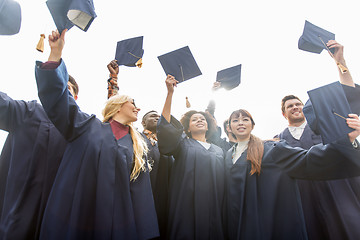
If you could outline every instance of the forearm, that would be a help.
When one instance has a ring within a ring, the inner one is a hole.
[[[347,71],[343,73],[341,71],[339,67],[338,69],[340,82],[341,84],[353,87],[355,87],[355,85],[350,72],[349,70],[344,59],[338,62],[348,69],[348,71]]]
[[[162,113],[163,116],[169,123],[171,119],[171,108],[172,102],[173,92],[168,92],[168,94],[167,94],[165,102]]]

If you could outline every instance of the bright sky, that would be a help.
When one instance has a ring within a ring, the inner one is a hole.
[[[360,69],[358,65],[360,59],[359,26],[358,2],[346,0],[338,1],[309,0],[297,1],[280,0],[274,1],[263,0],[255,1],[215,1],[193,0],[171,1],[142,0],[132,1],[106,0],[107,1],[94,0],[95,10],[98,15],[86,33],[75,26],[67,32],[63,55],[68,71],[77,81],[80,86],[78,104],[84,112],[96,114],[102,120],[101,111],[106,100],[108,71],[106,65],[114,58],[117,41],[138,36],[144,36],[144,52],[142,69],[120,66],[119,81],[120,92],[132,96],[141,109],[137,126],[142,130],[140,122],[144,113],[153,109],[161,112],[166,95],[165,74],[158,60],[157,56],[185,46],[189,46],[203,74],[200,76],[178,85],[173,100],[173,115],[178,118],[188,110],[185,106],[185,97],[188,96],[193,109],[204,111],[210,99],[216,100],[215,116],[220,124],[233,110],[244,108],[252,114],[256,123],[253,133],[264,139],[270,139],[288,125],[281,113],[280,102],[283,96],[290,94],[298,95],[304,102],[308,99],[306,91],[339,80],[336,65],[326,52],[319,55],[302,51],[297,48],[297,42],[302,33],[305,20],[336,34],[336,40],[345,46],[345,59],[355,82],[359,83]],[[34,73],[35,60],[46,61],[50,51],[46,37],[44,54],[34,50],[42,32],[47,36],[55,26],[44,1],[18,0],[22,8],[22,26],[19,34],[11,36],[0,36],[1,90],[14,99],[23,100],[38,99]],[[218,70],[242,64],[241,86],[231,91],[221,90],[212,94],[211,89]],[[8,134],[0,130],[0,147]]]

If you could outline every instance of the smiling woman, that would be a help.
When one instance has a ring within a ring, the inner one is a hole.
[[[291,147],[284,141],[263,141],[252,134],[255,123],[251,115],[248,111],[241,109],[233,112],[229,117],[230,127],[230,132],[234,134],[238,142],[228,152],[225,157],[226,199],[226,213],[227,231],[229,239],[307,239],[307,235],[299,192],[296,179],[325,180],[357,176],[360,169],[357,163],[360,156],[360,151],[352,147],[353,136],[349,135],[338,141],[324,146],[320,144],[313,147],[309,150]],[[353,121],[359,123],[359,118],[355,114]],[[354,133],[359,134],[359,127],[354,127]]]
[[[73,99],[68,96],[67,86],[64,82],[68,75],[66,67],[61,55],[65,40],[65,30],[61,35],[57,32],[53,32],[49,37],[49,44],[51,48],[49,59],[54,61],[58,64],[52,69],[44,69],[42,62],[37,62],[35,73],[39,91],[39,97],[50,119],[67,141],[66,150],[60,165],[44,214],[40,235],[40,239],[150,239],[159,236],[156,215],[150,182],[149,172],[150,168],[145,155],[147,148],[145,141],[133,125],[136,120],[139,109],[135,105],[133,99],[125,95],[116,95],[108,99],[104,111],[104,121],[102,122],[93,115],[89,115],[81,111]]]
[[[171,105],[173,92],[177,82],[173,76],[168,75],[166,82],[168,93],[160,120],[158,124],[157,131],[158,141],[160,153],[173,156],[175,160],[170,177],[168,215],[168,224],[167,239],[224,239],[225,235],[222,218],[222,211],[224,200],[224,162],[222,149],[215,145],[206,142],[211,135],[215,125],[210,115],[202,112],[192,111],[185,113],[180,122],[171,115]]]

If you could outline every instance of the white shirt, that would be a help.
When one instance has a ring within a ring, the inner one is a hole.
[[[204,142],[197,140],[205,149],[209,150],[209,149],[211,145],[210,143]]]
[[[244,151],[247,149],[249,140],[245,141],[241,141],[236,143],[234,147],[233,155],[232,156],[232,160],[233,164],[234,164]]]
[[[288,128],[291,134],[295,139],[299,140],[301,137],[303,133],[305,127],[307,123],[306,120],[303,124],[298,127],[290,126],[288,126]]]

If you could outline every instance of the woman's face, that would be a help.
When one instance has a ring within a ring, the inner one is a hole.
[[[202,133],[202,131],[205,135],[207,130],[208,130],[208,125],[205,116],[199,113],[194,113],[190,118],[188,133],[189,132],[193,134],[196,133]]]
[[[130,100],[124,103],[119,110],[118,114],[119,114],[124,121],[124,122],[128,123],[137,121],[138,112],[140,111],[140,108],[137,108],[133,99],[130,99]]]
[[[240,115],[239,117],[235,117],[231,118],[230,123],[230,128],[231,132],[235,135],[237,140],[247,140],[250,136],[251,133],[253,129],[252,121],[251,121],[250,117],[248,117]]]

